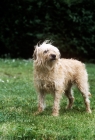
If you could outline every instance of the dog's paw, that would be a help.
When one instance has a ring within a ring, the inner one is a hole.
[[[41,112],[37,111],[32,114],[35,116],[41,114],[39,113]]]
[[[52,116],[59,116],[59,114],[54,112],[53,114],[52,112]]]
[[[74,108],[70,105],[68,105],[64,108],[67,110]]]
[[[88,112],[87,113],[91,114],[92,113],[91,109],[86,111]]]
[[[34,115],[38,115],[44,111],[39,110],[41,111],[37,110],[39,111],[34,112]]]

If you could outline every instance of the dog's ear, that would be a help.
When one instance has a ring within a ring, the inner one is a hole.
[[[36,60],[37,58],[37,51],[40,46],[40,40],[35,47],[34,45],[34,50],[35,48],[33,55],[33,59]]]
[[[37,58],[37,47],[35,45],[34,49],[35,48],[33,55],[33,60],[36,60]]]

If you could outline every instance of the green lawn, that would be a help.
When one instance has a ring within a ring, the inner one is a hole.
[[[91,100],[91,104],[92,114],[88,114],[85,112],[85,108],[82,97],[78,90],[74,87],[75,96],[75,100],[74,105],[72,110],[66,110],[65,108],[67,101],[66,97],[64,95],[62,100],[61,101],[61,106],[60,113],[59,117],[55,117],[51,116],[53,101],[53,99],[51,95],[47,95],[46,102],[47,106],[44,112],[36,116],[34,115],[36,110],[37,110],[37,94],[34,88],[33,83],[33,69],[32,60],[16,60],[0,59],[0,140],[94,140],[95,138],[95,84],[95,65],[93,64],[86,64],[89,76],[90,90],[92,94]]]

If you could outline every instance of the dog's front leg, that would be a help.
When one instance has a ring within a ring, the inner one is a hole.
[[[54,100],[53,111],[52,115],[54,116],[58,116],[59,114],[60,104],[61,94],[59,92],[55,92],[54,96]]]
[[[39,113],[43,111],[44,111],[45,105],[44,104],[45,94],[41,92],[40,92],[38,96],[38,111]]]

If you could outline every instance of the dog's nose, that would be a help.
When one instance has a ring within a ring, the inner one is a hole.
[[[56,57],[56,55],[55,54],[51,54],[51,56],[54,60]]]

